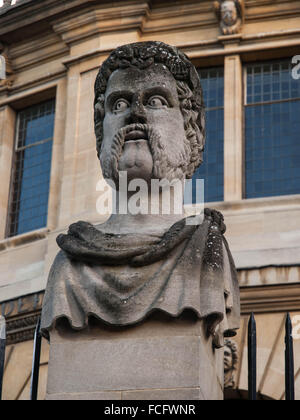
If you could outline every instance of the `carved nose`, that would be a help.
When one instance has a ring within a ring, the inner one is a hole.
[[[132,123],[139,123],[146,124],[147,120],[146,115],[146,111],[142,101],[138,100],[139,99],[134,99],[131,106],[131,113],[130,115]]]

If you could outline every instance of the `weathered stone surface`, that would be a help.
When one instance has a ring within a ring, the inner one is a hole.
[[[203,321],[196,320],[194,315],[187,313],[178,319],[167,319],[165,315],[157,316],[141,324],[128,328],[116,329],[97,323],[87,330],[80,332],[73,331],[66,324],[59,326],[57,330],[51,332],[51,342],[47,394],[47,399],[88,399],[92,398],[107,399],[111,397],[118,399],[223,399],[221,382],[223,366],[217,359],[223,358],[223,349],[213,350],[212,337],[206,338]]]
[[[204,398],[200,388],[180,388],[178,389],[158,389],[148,390],[134,391],[122,392],[122,400],[204,400]]]
[[[105,400],[120,400],[122,399],[121,394],[121,392],[91,392],[89,393],[68,393],[50,394],[46,394],[46,398],[45,399],[49,401],[52,400],[98,400],[96,401]]]
[[[52,393],[65,392],[89,392],[97,390],[134,389],[154,388],[181,387],[197,387],[199,377],[199,338],[193,337],[188,338],[176,337],[166,338],[119,340],[101,342],[93,340],[74,344],[66,343],[53,345],[50,366],[48,392]],[[51,374],[54,362],[56,364],[55,377]],[[68,374],[68,381],[66,381],[66,370]],[[55,360],[61,361],[60,365]]]

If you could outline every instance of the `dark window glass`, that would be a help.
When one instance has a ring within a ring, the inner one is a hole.
[[[292,79],[292,66],[291,61],[282,61],[247,66],[247,102],[245,112],[245,137],[246,141],[245,152],[245,176],[246,198],[262,197],[300,193],[300,144],[299,140],[300,126],[300,80]]]
[[[50,176],[52,149],[52,142],[54,126],[54,117],[55,101],[53,100],[25,109],[18,114],[16,149],[15,153],[12,190],[9,218],[9,237],[44,227],[47,223],[48,199],[50,180]]]
[[[199,74],[203,90],[206,113],[206,142],[202,165],[197,170],[194,175],[193,179],[204,179],[204,196],[205,202],[222,201],[224,196],[223,192],[224,188],[224,148],[223,144],[224,140],[224,72],[223,68],[214,68],[210,69],[200,69]]]

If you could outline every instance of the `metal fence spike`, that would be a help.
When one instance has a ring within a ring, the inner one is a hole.
[[[42,337],[40,331],[40,319],[39,317],[37,324],[35,332],[34,341],[33,361],[32,364],[31,385],[30,392],[30,400],[34,401],[37,400],[38,390],[39,373],[40,363],[41,345]]]
[[[257,374],[257,346],[256,329],[256,325],[255,318],[252,312],[248,324],[248,400],[256,400],[257,396],[256,394]]]
[[[5,359],[6,339],[6,322],[4,317],[0,315],[0,401],[2,398],[2,390],[4,371],[5,363]]]
[[[294,387],[295,389],[294,368],[294,363],[293,342],[293,338],[292,334],[293,330],[290,315],[291,314],[287,313],[285,327],[285,388],[286,388],[285,392],[285,396],[286,400],[295,400],[295,392]]]

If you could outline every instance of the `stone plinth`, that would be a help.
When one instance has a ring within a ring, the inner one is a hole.
[[[193,313],[186,311],[180,318],[174,319],[161,313],[153,315],[141,324],[130,327],[114,328],[106,326],[96,321],[92,321],[87,329],[77,332],[71,329],[66,322],[61,323],[50,333],[50,357],[46,400],[64,399],[133,400],[223,400],[223,349],[213,350],[211,337],[206,338],[203,322],[197,319]]]

